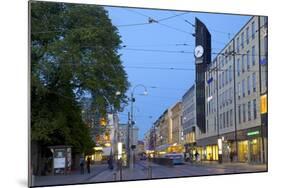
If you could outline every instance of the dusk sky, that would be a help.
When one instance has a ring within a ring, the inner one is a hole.
[[[148,95],[144,96],[140,94],[145,90],[141,87],[137,87],[134,92],[136,100],[134,104],[134,119],[139,130],[139,139],[143,139],[145,133],[151,127],[153,122],[168,108],[173,106],[193,84],[195,80],[195,74],[194,57],[193,53],[195,45],[194,37],[190,34],[194,33],[193,25],[196,17],[203,21],[209,30],[212,36],[212,52],[219,52],[233,37],[250,18],[249,16],[185,12],[166,10],[140,9],[107,7],[108,13],[113,25],[117,26],[121,39],[126,47],[122,48],[118,53],[122,54],[121,59],[128,75],[128,79],[132,87],[128,91],[127,96],[130,96],[133,87],[139,84],[143,84],[148,89]],[[119,113],[120,122],[127,123],[128,120],[127,115],[130,110],[130,105],[123,112]],[[157,23],[146,24],[150,17],[154,20],[161,20]]]

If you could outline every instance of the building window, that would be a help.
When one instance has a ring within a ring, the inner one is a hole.
[[[255,71],[252,75],[252,86],[253,84],[252,88],[253,86],[253,92],[256,92],[256,74]]]
[[[236,49],[237,53],[239,53],[239,48],[240,42],[239,44],[240,40],[239,42],[239,37],[235,40],[237,40],[236,45],[237,51]]]
[[[243,78],[242,83],[242,96],[245,97],[245,80]]]
[[[241,123],[241,105],[239,105],[238,108],[238,121],[240,125]]]
[[[256,60],[255,55],[255,46],[252,46],[252,64],[254,67],[255,63],[255,58]]]
[[[252,31],[252,39],[256,38],[255,37],[255,31],[256,33],[255,28],[255,22],[253,20],[251,29]]]
[[[251,101],[249,101],[248,104],[248,121],[251,121]]]
[[[220,129],[222,129],[222,114],[220,114]]]
[[[242,32],[241,37],[241,47],[243,50],[244,46],[244,32]]]
[[[224,70],[222,73],[222,87],[224,87]]]
[[[225,121],[225,111],[223,114],[223,127],[224,129],[226,124]]]
[[[250,76],[248,76],[247,79],[247,87],[248,95],[250,95],[251,85]]]
[[[254,99],[253,102],[253,118],[256,119],[257,117],[257,112],[256,99]]]
[[[241,84],[239,82],[237,85],[238,95],[238,99],[240,99],[241,95]]]
[[[229,101],[231,105],[232,102],[232,88],[229,88]]]
[[[240,70],[241,72],[240,67],[240,59],[237,59],[237,73],[239,77],[240,75]]]
[[[264,36],[264,47],[265,57],[267,57],[268,53],[268,37],[266,36]]]
[[[233,81],[232,80],[232,66],[230,64],[229,69],[229,82]]]
[[[214,117],[214,130],[216,131],[217,124],[216,119],[216,117]]]
[[[224,94],[225,102],[226,107],[228,105],[228,101],[227,96],[228,98],[227,91],[228,90],[225,90]]]
[[[230,124],[231,127],[233,124],[233,110],[231,109],[229,114],[230,116],[229,118]]]
[[[226,126],[229,127],[229,111],[227,111],[226,114]]]
[[[247,121],[246,120],[246,106],[247,105],[243,104],[243,110],[242,108],[243,112],[243,122]]]
[[[247,66],[247,70],[251,69],[250,68],[250,53],[248,49],[247,53],[246,58],[247,63],[246,61]]]
[[[221,74],[219,74],[219,89],[221,89]]]
[[[228,81],[228,70],[226,68],[225,73],[225,85],[227,85]]]
[[[248,45],[249,43],[249,27],[247,27],[246,30],[246,41]]]
[[[241,61],[242,65],[242,73],[244,73],[245,69],[245,55],[243,53],[242,58],[242,63]]]

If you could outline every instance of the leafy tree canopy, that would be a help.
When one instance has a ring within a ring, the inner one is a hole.
[[[90,5],[81,5],[60,3],[40,2],[31,2],[31,117],[31,138],[44,144],[68,144],[74,146],[78,151],[85,152],[92,143],[89,129],[82,120],[80,102],[83,97],[90,96],[93,105],[101,114],[105,114],[108,104],[107,100],[113,105],[116,110],[120,109],[120,104],[126,102],[125,93],[129,86],[126,74],[120,60],[120,55],[116,52],[120,48],[121,40],[116,27],[112,25],[106,10],[100,6]],[[114,94],[118,91],[122,94],[118,96]]]

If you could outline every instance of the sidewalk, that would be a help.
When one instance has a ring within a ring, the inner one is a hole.
[[[85,168],[84,174],[80,174],[80,171],[78,170],[74,171],[70,174],[66,175],[46,176],[35,176],[34,179],[34,185],[32,186],[40,186],[55,185],[72,184],[83,183],[88,182],[88,180],[96,176],[104,171],[108,168],[107,165],[108,164],[102,164],[100,165],[92,165],[91,168],[91,172],[92,173],[88,174],[86,169]]]
[[[212,167],[217,168],[230,169],[241,170],[246,171],[244,170],[253,171],[266,171],[267,169],[267,165],[265,164],[253,164],[237,162],[227,162],[219,164],[217,161],[202,161],[198,162],[192,162],[194,163],[189,162],[185,162],[185,164],[190,165],[197,166]]]

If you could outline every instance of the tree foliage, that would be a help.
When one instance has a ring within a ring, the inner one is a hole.
[[[119,109],[121,103],[126,102],[125,93],[129,85],[126,74],[120,60],[120,55],[116,52],[120,48],[121,40],[116,27],[112,25],[105,9],[101,7],[92,5],[81,5],[60,3],[40,2],[32,2],[31,5],[31,135],[32,139],[45,145],[58,144],[65,144],[72,145],[78,152],[84,152],[88,150],[92,143],[89,129],[82,120],[80,100],[86,95],[91,97],[93,106],[102,114],[104,114],[108,105],[105,99],[106,97],[115,109]],[[115,96],[116,91],[120,91],[122,96]]]

